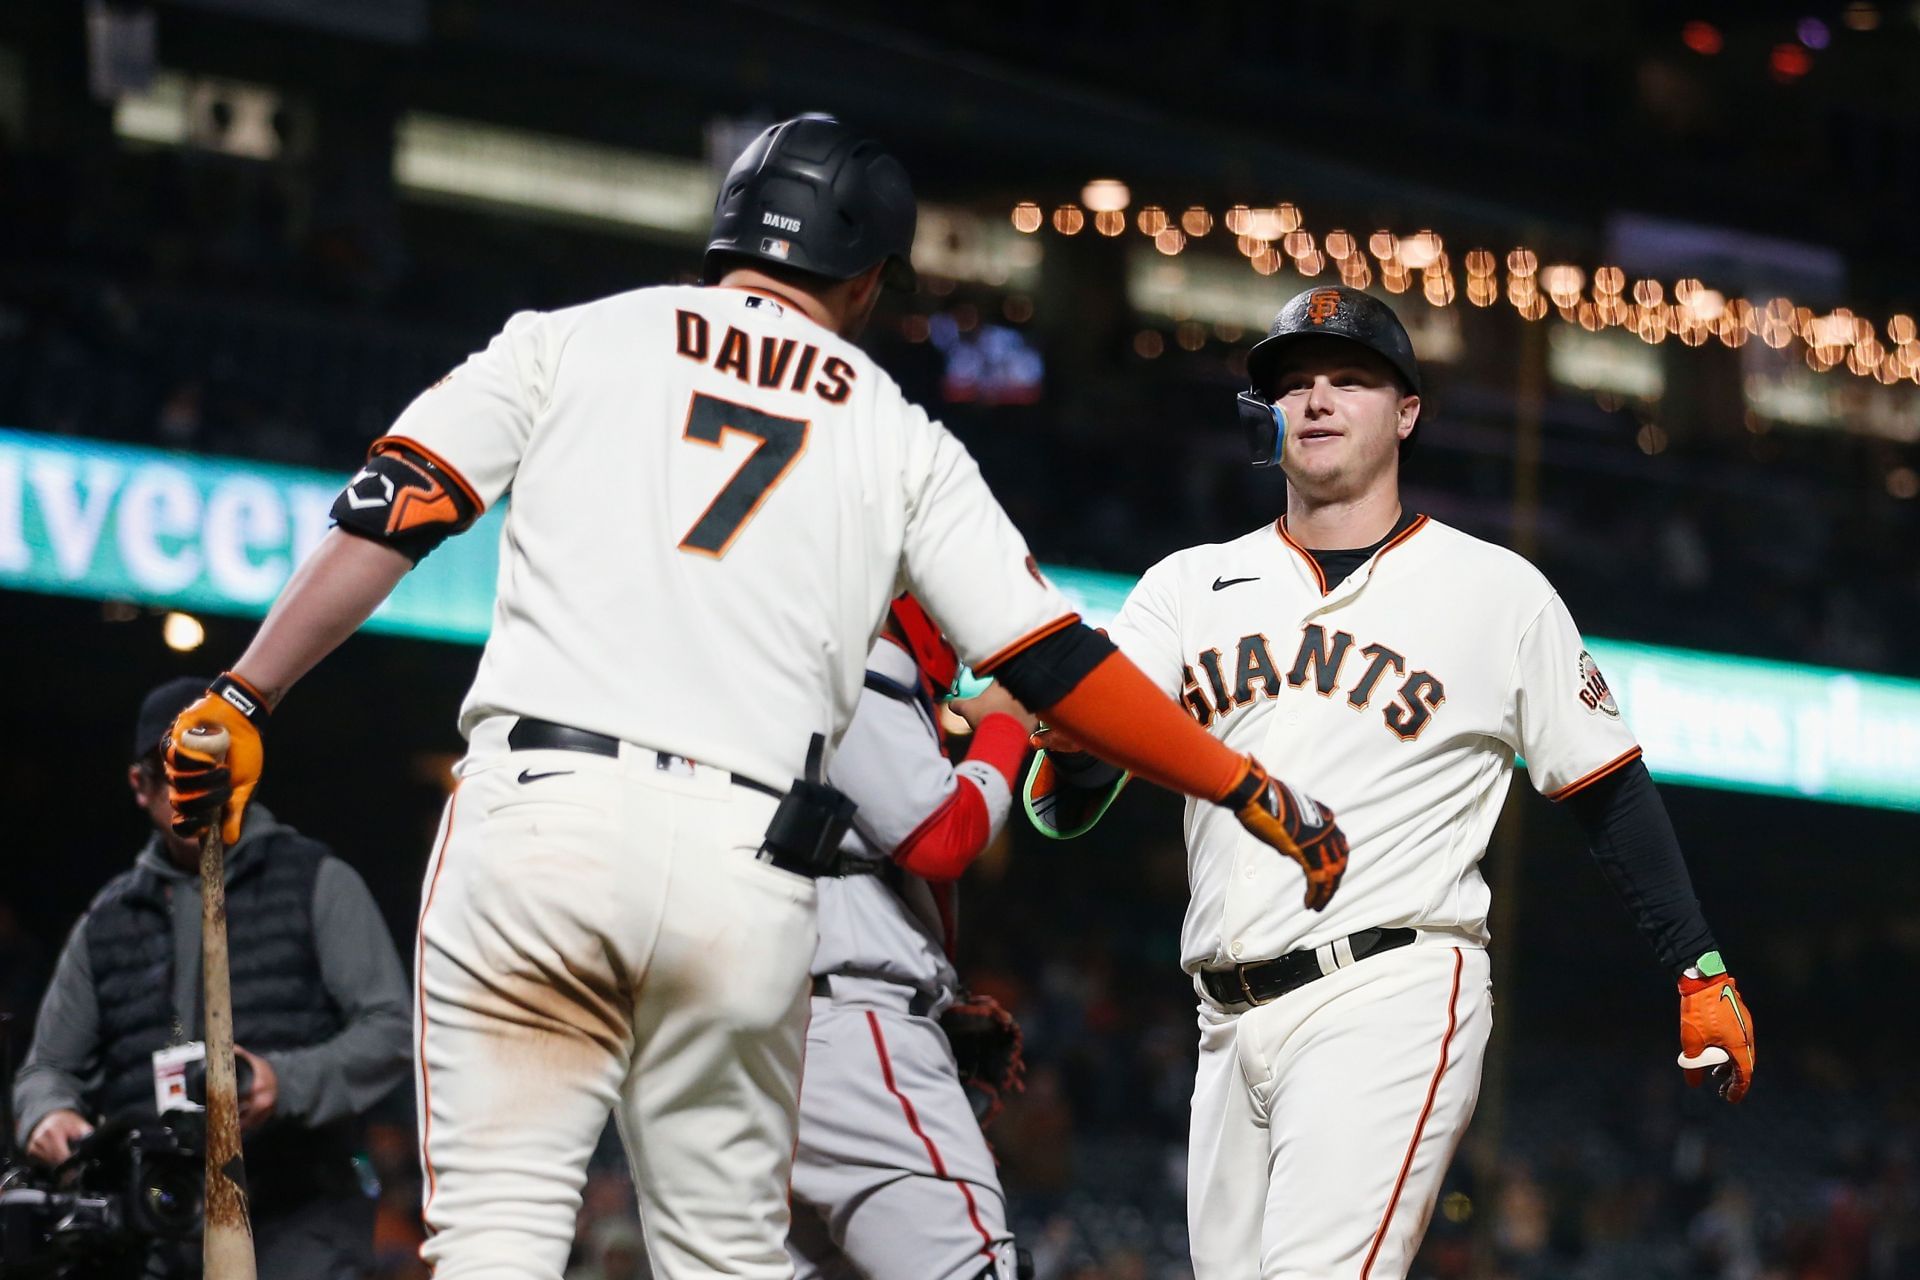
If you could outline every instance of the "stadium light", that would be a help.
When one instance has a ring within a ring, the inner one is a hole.
[[[162,635],[164,643],[171,649],[178,652],[189,652],[198,649],[205,640],[205,629],[203,624],[191,614],[176,611],[167,613],[163,622]]]
[[[1131,198],[1130,190],[1125,183],[1114,179],[1096,179],[1086,184],[1081,193],[1081,204],[1094,213],[1117,213],[1127,208]]]

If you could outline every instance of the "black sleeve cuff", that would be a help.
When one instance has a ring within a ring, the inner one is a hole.
[[[1101,633],[1082,623],[1074,623],[1039,639],[1000,663],[991,673],[1025,706],[1037,709],[1051,707],[1068,695],[1098,664],[1115,651],[1115,646]]]

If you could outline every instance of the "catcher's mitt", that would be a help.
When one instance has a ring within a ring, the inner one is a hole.
[[[990,996],[963,992],[940,1020],[951,1045],[962,1084],[966,1089],[978,1121],[984,1129],[1004,1107],[1004,1096],[1024,1090],[1025,1069],[1022,1032],[1014,1016]]]

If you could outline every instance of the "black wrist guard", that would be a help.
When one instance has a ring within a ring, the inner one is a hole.
[[[208,685],[207,693],[224,701],[247,719],[257,730],[263,730],[272,712],[259,693],[231,672],[224,672]]]

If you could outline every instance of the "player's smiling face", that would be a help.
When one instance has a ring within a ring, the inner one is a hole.
[[[1292,484],[1317,496],[1334,497],[1365,490],[1394,468],[1401,439],[1412,430],[1420,406],[1419,398],[1405,393],[1390,364],[1354,341],[1315,337],[1291,346],[1277,365],[1269,394],[1286,415],[1287,431],[1281,464]]]

